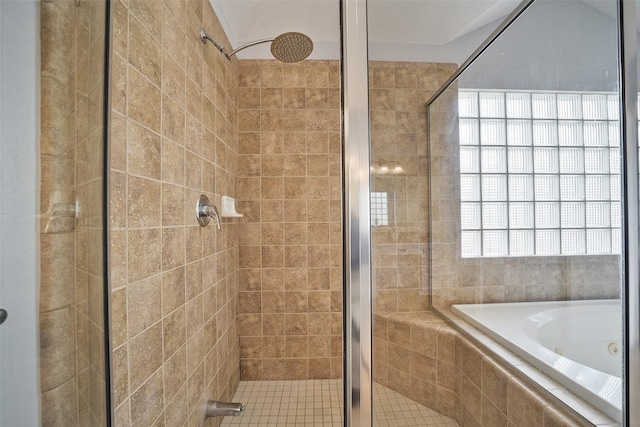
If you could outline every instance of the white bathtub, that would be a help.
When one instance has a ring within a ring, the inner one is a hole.
[[[577,301],[452,305],[453,312],[564,386],[608,415],[619,421],[621,417],[622,387],[621,375],[622,369],[622,320],[620,300],[596,300],[592,301]]]

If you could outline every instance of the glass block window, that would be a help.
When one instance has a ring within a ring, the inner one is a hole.
[[[371,199],[370,203],[371,209],[371,222],[372,226],[382,226],[389,225],[388,208],[388,198],[386,192],[371,192]]]
[[[459,93],[460,189],[461,203],[461,243],[462,257],[601,254],[620,252],[620,163],[618,101],[617,95],[608,93],[478,91],[461,89]]]

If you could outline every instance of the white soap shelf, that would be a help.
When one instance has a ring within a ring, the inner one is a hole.
[[[227,196],[221,196],[221,211],[220,213],[221,217],[230,218],[239,218],[244,216],[236,211],[235,199]]]

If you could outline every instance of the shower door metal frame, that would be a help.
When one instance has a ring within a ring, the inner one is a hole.
[[[638,121],[638,69],[637,20],[636,16],[637,0],[618,0],[620,76],[621,139],[623,146],[622,166],[624,193],[624,229],[623,268],[624,280],[622,298],[624,317],[624,336],[625,360],[623,372],[624,395],[623,408],[623,417],[626,426],[640,425],[640,408],[630,402],[640,402],[640,245],[639,210]]]
[[[343,105],[343,183],[344,187],[343,218],[343,241],[344,245],[343,268],[344,282],[343,313],[344,357],[343,365],[344,391],[344,425],[348,427],[372,427],[372,293],[371,278],[370,181],[369,111],[368,92],[367,13],[367,0],[341,0],[341,53]]]

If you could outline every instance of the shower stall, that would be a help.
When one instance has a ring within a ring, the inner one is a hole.
[[[498,1],[482,19],[474,19],[489,2],[393,2],[350,0],[318,3],[335,8],[335,55],[325,54],[326,43],[292,21],[282,36],[243,43],[231,38],[218,2],[206,0],[0,1],[0,165],[0,424],[53,426],[252,425],[339,426],[635,426],[640,424],[640,319],[638,117],[638,6],[635,0],[554,0]],[[436,39],[447,45],[421,45],[419,37],[445,29],[451,17],[445,11],[467,17],[469,38],[449,32]],[[389,37],[388,28],[411,3],[411,41]],[[251,56],[255,46],[270,43],[275,60]]]

